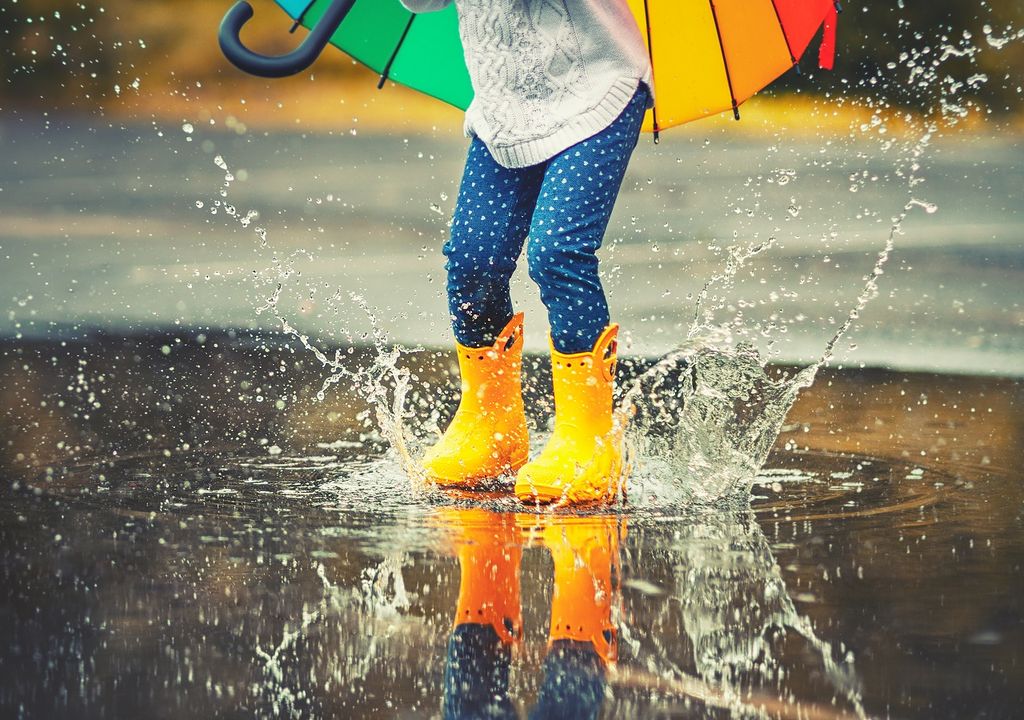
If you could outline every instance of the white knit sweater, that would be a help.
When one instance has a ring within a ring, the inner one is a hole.
[[[465,131],[482,139],[497,162],[510,169],[538,164],[607,127],[620,114],[642,82],[651,87],[651,69],[647,47],[625,0],[455,0],[465,57],[475,96],[466,113]],[[436,11],[448,6],[453,0],[400,0],[413,12]]]

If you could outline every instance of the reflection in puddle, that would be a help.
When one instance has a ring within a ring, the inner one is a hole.
[[[612,605],[617,595],[612,584],[613,566],[617,572],[619,520],[616,516],[567,517],[489,512],[477,509],[441,509],[438,520],[450,531],[460,566],[459,592],[445,661],[443,713],[445,718],[517,717],[509,683],[513,647],[522,639],[520,572],[523,544],[546,548],[553,562],[553,585],[543,679],[529,717],[596,717],[604,701],[608,667],[616,662],[618,651],[617,631],[612,621]]]
[[[57,504],[71,503],[95,523],[79,539],[113,564],[97,571],[99,598],[82,597],[73,637],[86,634],[99,615],[110,616],[94,627],[132,644],[49,652],[50,661],[67,671],[80,660],[111,667],[118,682],[133,662],[148,663],[160,677],[185,673],[198,694],[285,718],[372,713],[402,707],[447,717],[597,717],[644,717],[656,715],[804,718],[865,717],[851,652],[822,639],[811,620],[797,609],[758,516],[793,518],[799,493],[819,493],[821,515],[844,508],[859,485],[873,478],[885,489],[878,502],[900,508],[899,484],[922,476],[883,461],[843,461],[852,470],[818,471],[837,465],[829,456],[793,458],[800,466],[772,468],[757,479],[758,504],[691,511],[641,498],[627,512],[574,514],[522,513],[507,495],[418,494],[391,460],[356,460],[343,454],[318,456],[137,458],[107,466],[100,494],[77,480],[49,490]],[[83,677],[96,708],[130,690],[93,686]],[[806,604],[822,601],[806,589],[795,594]],[[134,569],[127,577],[114,569],[123,562]],[[380,495],[367,500],[369,477]],[[152,600],[117,604],[119,596]]]
[[[608,695],[610,717],[642,716],[651,712],[649,691],[693,706],[691,716],[701,716],[700,707],[728,709],[735,717],[865,717],[849,655],[837,662],[831,646],[818,638],[808,620],[797,613],[763,533],[749,510],[725,511],[714,516],[700,515],[672,533],[672,541],[651,543],[657,531],[641,521],[638,543],[626,543],[627,571],[621,565],[620,544],[628,532],[628,519],[620,515],[565,516],[500,513],[476,509],[441,509],[438,516],[451,533],[462,576],[445,662],[444,717],[516,717],[509,680],[513,649],[521,639],[520,567],[523,548],[543,547],[553,561],[549,619],[540,682],[529,717],[597,717]],[[806,675],[821,672],[823,690],[844,700],[849,712],[801,697]],[[796,635],[819,662],[789,665],[800,656],[782,648],[788,632]],[[665,572],[658,585],[645,577],[652,570]],[[621,673],[618,661],[620,631],[624,643]],[[525,581],[540,581],[536,573],[525,573]],[[620,692],[608,691],[609,678]]]
[[[167,358],[150,339],[64,348],[27,342],[5,352],[9,409],[3,421],[0,533],[5,659],[29,670],[0,677],[0,703],[23,716],[437,717],[467,712],[481,702],[526,716],[571,703],[572,712],[599,704],[604,717],[961,718],[983,708],[993,717],[1013,717],[1021,688],[1022,508],[1020,384],[1010,380],[831,370],[799,399],[752,488],[750,504],[688,505],[672,473],[646,458],[623,506],[604,512],[526,514],[503,493],[458,497],[412,486],[354,393],[315,403],[317,369],[284,348],[248,349],[213,333],[201,348],[183,343]],[[288,366],[282,397],[256,402],[240,382],[276,371]],[[79,373],[99,388],[105,414],[66,389]],[[218,380],[202,397],[190,392],[190,368],[211,366]],[[427,362],[413,369],[419,383],[445,376]],[[463,690],[468,676],[490,688],[483,699]]]
[[[696,674],[710,686],[709,700],[729,708],[737,716],[806,717],[810,713],[817,717],[865,716],[850,652],[839,656],[829,643],[820,639],[809,620],[797,612],[769,545],[751,510],[739,507],[695,518],[674,535],[670,597],[676,602],[664,604],[659,614],[659,625],[677,621],[663,616],[676,611],[690,645]],[[654,650],[671,657],[658,640],[659,634],[651,633]],[[830,698],[840,709],[814,702],[816,698]],[[809,678],[818,676],[813,693],[808,696]]]

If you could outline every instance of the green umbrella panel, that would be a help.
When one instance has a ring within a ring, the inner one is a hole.
[[[330,39],[332,44],[381,75],[382,81],[390,79],[465,110],[474,96],[464,59],[454,4],[439,12],[415,14],[404,8],[398,0],[358,0]],[[332,0],[276,0],[289,16],[308,29],[315,26]]]

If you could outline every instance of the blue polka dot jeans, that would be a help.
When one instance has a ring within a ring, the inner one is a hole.
[[[541,298],[547,310],[554,348],[562,353],[588,352],[609,321],[608,307],[598,273],[598,252],[631,154],[636,145],[649,94],[642,84],[626,108],[607,128],[539,165],[511,170],[498,164],[479,138],[471,142],[448,241],[445,245],[448,299],[454,334],[459,343],[471,347],[488,346],[513,315],[509,284],[525,241],[530,278],[539,286]]]

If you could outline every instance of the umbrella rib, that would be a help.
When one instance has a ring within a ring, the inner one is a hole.
[[[740,116],[738,106],[733,88],[729,67],[724,48],[724,44],[720,28],[714,3],[714,0],[709,0],[710,6],[722,56],[723,64],[729,89],[733,112],[736,120],[739,120]]]
[[[412,12],[408,21],[396,45],[382,71],[376,88],[381,89],[387,80],[392,66],[403,43],[406,38],[417,15]]]
[[[648,5],[648,0],[644,0],[644,6],[648,49],[651,68],[652,86],[654,83],[654,69],[653,46],[650,15]],[[651,98],[655,101],[652,106],[653,138],[655,144],[659,143],[659,134],[660,130],[657,117],[656,98]]]
[[[798,74],[800,73],[800,69],[792,49],[789,38],[779,12],[776,0],[771,0],[772,6],[788,51],[791,59],[792,64]]]
[[[295,19],[289,31],[290,33],[294,33],[304,20],[306,15],[312,6],[315,4],[316,0],[309,0],[305,6]]]

